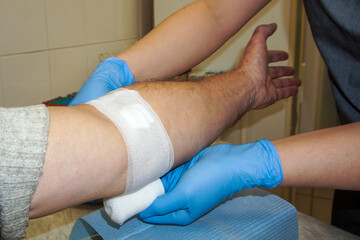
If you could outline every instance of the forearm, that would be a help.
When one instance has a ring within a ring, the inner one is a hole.
[[[49,108],[50,116],[50,125],[47,150],[42,175],[32,201],[30,215],[32,217],[42,216],[89,200],[114,196],[122,194],[126,188],[127,156],[126,147],[122,136],[112,122],[90,105],[81,105],[73,108]],[[220,80],[221,76],[217,76],[213,79],[196,83],[158,83],[134,85],[128,88],[137,91],[150,104],[161,120],[171,140],[175,156],[174,167],[188,160],[204,147],[208,145],[214,140],[242,114],[249,109],[246,99],[253,99],[248,96],[251,92],[250,85],[238,80],[231,76],[226,77],[227,84]],[[233,91],[235,86],[239,86],[240,91]]]
[[[350,124],[301,134],[283,139],[272,141],[277,149],[279,154],[283,170],[284,179],[281,185],[288,186],[300,186],[323,187],[360,190],[360,150],[360,123]]]
[[[270,1],[268,0],[249,1],[245,0],[199,0],[178,11],[163,22],[137,43],[129,49],[117,56],[127,62],[137,82],[141,82],[167,79],[188,70],[209,56],[242,27],[263,7]]]
[[[191,82],[177,82],[179,83],[165,82],[147,83],[130,86],[126,88],[138,91],[143,98],[151,105],[161,120],[173,144],[175,157],[174,166],[177,166],[190,159],[199,151],[213,142],[223,131],[229,127],[246,112],[250,110],[254,96],[253,86],[246,79],[242,79],[237,71],[233,71],[225,74],[212,77],[200,82],[195,83]]]

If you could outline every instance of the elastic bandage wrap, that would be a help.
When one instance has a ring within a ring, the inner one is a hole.
[[[172,168],[174,161],[174,154],[171,141],[160,119],[152,108],[140,95],[137,91],[125,89],[119,89],[88,103],[96,108],[113,122],[121,133],[126,144],[128,156],[128,167],[126,189],[124,195],[138,190],[148,184],[154,181],[166,173]]]
[[[154,202],[156,198],[164,194],[165,192],[164,187],[161,180],[159,178],[153,182],[138,190],[132,193],[113,197],[109,199],[104,199],[104,207],[105,211],[112,221],[121,225],[127,220],[132,217],[140,213],[146,209]]]

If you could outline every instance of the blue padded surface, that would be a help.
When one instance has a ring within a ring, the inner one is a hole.
[[[248,189],[242,191],[207,214],[188,226],[160,225],[154,225],[145,223],[135,217],[127,221],[124,225],[120,226],[110,220],[102,208],[88,215],[77,220],[71,233],[70,240],[85,239],[127,239],[162,239],[166,240],[185,239],[288,239],[298,239],[298,231],[297,212],[294,206],[282,199],[265,191],[258,189]]]

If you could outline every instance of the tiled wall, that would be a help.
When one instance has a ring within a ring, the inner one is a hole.
[[[332,204],[333,200],[334,191],[333,189],[311,188],[296,188],[296,196],[294,204],[299,211],[307,214],[325,222],[331,223]]]
[[[322,221],[330,224],[331,222],[332,207],[334,191],[333,189],[315,188],[299,187],[290,189],[286,187],[278,187],[271,189],[264,189],[281,197],[286,200],[292,203],[297,209],[299,211],[306,214],[318,219]],[[292,191],[294,191],[294,195],[292,197]]]
[[[100,61],[117,54],[130,46],[139,39],[141,29],[140,14],[144,9],[140,10],[141,6],[140,0],[14,0],[0,0],[0,106],[10,107],[36,104],[54,97],[62,96],[78,90]]]

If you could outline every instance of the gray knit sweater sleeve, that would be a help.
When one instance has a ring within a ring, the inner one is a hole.
[[[25,238],[25,229],[28,225],[30,202],[37,186],[43,163],[45,156],[49,124],[49,114],[45,105],[38,105],[36,106],[17,108],[0,108],[0,221],[1,237],[5,239],[20,239]]]

